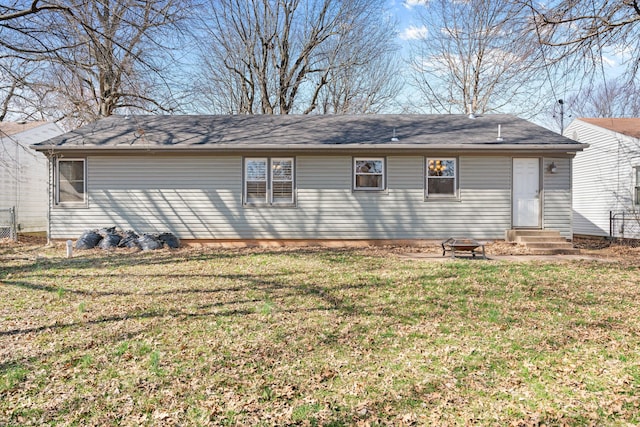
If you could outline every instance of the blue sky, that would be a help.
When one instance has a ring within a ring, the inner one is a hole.
[[[398,38],[402,41],[413,39],[420,35],[417,30],[422,27],[416,18],[416,8],[423,7],[424,1],[422,0],[389,0],[389,9],[393,16],[398,20],[399,26],[399,31]]]
[[[585,77],[576,81],[555,82],[552,89],[553,95],[549,100],[549,108],[552,115],[557,107],[553,98],[566,100],[576,96],[584,86],[600,85],[611,82],[615,78],[620,76],[626,69],[625,62],[631,58],[630,53],[614,47],[605,49],[602,58],[602,69],[603,73],[599,73],[591,78]],[[402,47],[402,55],[407,62],[410,58],[409,44],[423,38],[428,37],[428,31],[420,21],[420,9],[424,8],[428,0],[387,0],[388,13],[396,19],[398,24],[397,44]],[[553,128],[554,124],[549,119],[543,117],[542,120],[549,121],[548,125]],[[567,117],[572,112],[566,111]]]
[[[419,9],[425,7],[425,3],[429,0],[389,0],[388,5],[390,13],[398,20],[398,42],[401,46],[406,47],[409,41],[427,37],[427,30],[421,23],[418,16]],[[611,48],[605,50],[603,58],[603,65],[607,74],[607,78],[612,78],[618,76],[626,69],[622,64],[630,59],[630,53],[622,49]]]

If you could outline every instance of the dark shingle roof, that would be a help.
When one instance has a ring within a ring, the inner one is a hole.
[[[464,115],[202,115],[168,116],[110,116],[32,147],[38,150],[128,150],[132,149],[157,150],[213,150],[312,149],[320,150],[377,148],[402,150],[420,148],[457,149],[559,149],[569,151],[582,150],[582,145],[549,130],[522,119],[507,115],[487,115],[471,119]],[[500,124],[502,140],[497,139]],[[394,133],[397,139],[392,141]]]

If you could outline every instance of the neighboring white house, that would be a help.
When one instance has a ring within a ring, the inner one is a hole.
[[[29,149],[29,145],[43,141],[64,133],[55,123],[39,122],[17,123],[9,122],[0,122],[0,211],[15,207],[18,232],[38,232],[47,230],[48,190],[48,167],[46,157],[42,154]]]
[[[577,154],[573,162],[573,205],[574,217],[573,228],[576,235],[640,238],[640,216],[638,212],[640,208],[640,118],[580,118],[573,121],[565,130],[564,135],[578,142],[589,144],[588,148]]]

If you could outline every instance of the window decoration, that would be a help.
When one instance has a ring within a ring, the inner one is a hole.
[[[427,168],[426,181],[427,197],[436,197],[440,196],[449,197],[455,197],[457,193],[456,172],[456,159],[452,158],[431,158],[427,160]]]

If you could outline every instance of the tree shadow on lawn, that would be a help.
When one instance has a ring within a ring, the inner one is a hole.
[[[75,322],[61,323],[57,322],[51,325],[44,325],[31,328],[7,330],[8,331],[0,331],[0,336],[10,336],[22,334],[45,332],[50,332],[55,333],[56,330],[84,326],[88,326],[128,320],[138,320],[143,319],[180,317],[189,318],[204,317],[213,315],[218,316],[230,316],[254,314],[255,310],[243,309],[237,309],[214,313],[198,314],[191,313],[174,309],[167,310],[151,310],[133,314],[126,314],[115,316],[105,316],[90,320]],[[259,298],[239,301],[214,303],[205,305],[197,308],[206,308],[210,309],[233,304],[243,304],[261,302]]]
[[[6,266],[0,266],[0,279],[5,275],[17,273],[32,273],[44,270],[68,270],[75,269],[82,270],[88,268],[109,268],[132,267],[150,265],[156,266],[176,263],[182,261],[188,262],[195,261],[210,261],[235,258],[248,255],[226,251],[214,252],[216,251],[199,252],[184,250],[165,249],[154,251],[133,251],[129,250],[117,251],[107,251],[96,249],[83,251],[72,258],[65,258],[60,250],[60,256],[48,258],[39,256],[31,257],[9,257],[0,255],[0,261],[7,260],[25,261],[22,265]]]
[[[22,260],[28,262],[22,265],[10,266],[0,266],[0,279],[14,273],[31,273],[48,269],[61,270],[95,268],[111,268],[130,267],[150,265],[156,266],[176,263],[181,261],[190,262],[243,258],[255,256],[318,256],[320,260],[336,263],[342,263],[349,262],[347,256],[359,254],[358,249],[348,248],[320,248],[311,247],[307,248],[276,249],[250,248],[211,250],[198,250],[191,248],[169,249],[163,249],[155,251],[133,251],[128,249],[109,251],[94,249],[77,252],[73,258],[65,258],[61,249],[59,257],[13,257],[0,254],[0,260]],[[385,254],[369,254],[367,256],[385,258]]]
[[[204,288],[181,288],[144,292],[122,291],[118,290],[102,291],[93,289],[87,290],[68,287],[34,283],[23,281],[5,281],[1,282],[7,286],[13,286],[30,290],[54,293],[58,292],[62,290],[66,293],[92,297],[99,296],[154,296],[188,294],[211,294],[244,290],[247,287],[241,286],[226,288],[216,288],[212,289]],[[192,279],[196,278],[213,280],[218,279],[239,281],[271,286],[275,289],[283,287],[278,281],[257,279],[258,275],[246,274],[155,274],[117,274],[118,278],[140,279],[145,278],[172,279]],[[57,275],[55,279],[96,279],[95,275]],[[260,278],[267,276],[269,277],[286,276],[291,273],[276,273],[278,274],[259,275]]]
[[[20,329],[14,329],[0,332],[0,337],[36,333],[47,333],[54,334],[58,331],[71,328],[80,328],[132,320],[157,319],[167,318],[196,319],[201,318],[247,316],[256,314],[256,310],[252,308],[237,308],[224,311],[213,311],[202,313],[188,312],[174,309],[164,310],[149,310],[133,314],[129,313],[115,316],[106,316],[88,320],[63,323],[57,322],[53,324]],[[69,345],[64,348],[54,352],[42,352],[35,356],[21,360],[15,360],[0,364],[0,372],[4,371],[10,367],[25,362],[33,362],[39,359],[45,359],[54,356],[58,357],[70,352],[82,349],[86,346],[78,342],[74,345]],[[197,310],[211,310],[231,305],[238,305],[263,302],[263,299],[251,299],[205,304],[198,306]],[[121,334],[106,342],[100,343],[103,345],[133,338],[148,332],[154,325],[149,326],[134,333],[130,332]],[[327,306],[325,307],[302,308],[278,310],[279,313],[296,313],[339,310],[339,308]]]
[[[289,297],[318,299],[321,304],[314,307],[293,306],[276,309],[276,313],[297,314],[319,311],[332,311],[352,320],[354,316],[374,316],[382,321],[376,324],[381,330],[402,323],[405,316],[409,321],[418,317],[428,323],[429,317],[438,318],[439,314],[421,309],[409,310],[404,307],[401,314],[393,302],[370,305],[361,300],[341,296],[339,291],[351,289],[367,289],[373,286],[393,287],[393,283],[360,283],[331,287],[312,283],[288,284],[278,275],[263,281],[264,275],[239,276],[238,280],[246,280],[246,285],[221,289],[178,289],[176,294],[208,292],[229,292],[235,294],[250,289],[266,291],[280,291],[273,295],[277,301]],[[192,308],[193,312],[174,308],[162,309],[149,307],[143,311],[134,312],[85,320],[0,332],[0,337],[15,337],[25,334],[56,333],[68,328],[79,329],[132,320],[175,318],[188,320],[202,318],[262,316],[252,305],[261,302],[261,298],[240,298],[236,295],[229,300],[204,303]],[[0,373],[16,367],[61,359],[73,352],[87,350],[97,346],[107,349],[124,341],[148,339],[159,326],[158,322],[142,323],[126,326],[128,330],[102,337],[98,342],[94,341],[99,334],[89,334],[76,340],[66,340],[61,348],[50,350],[41,347],[36,355],[15,358],[0,365]],[[403,412],[410,411],[414,400],[422,402],[431,397],[420,394],[412,394],[396,402],[362,398],[362,402],[352,407],[339,407],[329,403],[331,413],[322,420],[323,425],[351,425],[359,422],[393,420],[400,421]],[[273,345],[271,357],[286,363],[294,363],[291,352],[287,353],[287,348]],[[349,336],[342,340],[328,340],[325,345],[358,345]],[[42,290],[38,284],[21,283],[13,285],[35,290]],[[173,291],[162,291],[162,296]],[[139,328],[131,332],[132,327]],[[439,391],[437,384],[435,392]]]
[[[354,289],[364,289],[373,286],[393,286],[389,284],[377,284],[362,283],[343,285],[333,289],[313,284],[289,284],[281,279],[289,273],[267,274],[254,275],[245,274],[231,275],[204,275],[210,278],[220,278],[243,281],[245,285],[214,289],[195,288],[166,290],[155,292],[138,293],[122,291],[99,292],[74,289],[64,289],[64,293],[76,294],[90,297],[115,296],[129,297],[133,295],[140,296],[238,293],[249,290],[272,292],[274,300],[282,300],[293,297],[309,301],[309,297],[318,299],[324,303],[312,307],[279,308],[276,312],[284,314],[298,314],[306,312],[333,311],[349,317],[356,315],[373,315],[374,307],[359,307],[349,299],[337,296],[333,292]],[[244,316],[255,315],[258,311],[256,307],[238,307],[220,311],[220,308],[260,303],[264,299],[256,298],[233,298],[227,301],[220,301],[199,305],[188,311],[175,308],[161,309],[150,307],[145,310],[78,321],[35,326],[27,328],[18,328],[0,331],[0,337],[14,337],[30,334],[53,334],[69,328],[78,329],[98,325],[103,325],[130,320],[173,318],[189,319]],[[45,360],[53,356],[60,357],[66,353],[78,350],[84,347],[81,341],[52,353],[42,352],[38,355],[20,360],[12,360],[0,365],[0,371],[5,371],[8,367],[21,363],[32,363],[39,359]],[[3,286],[12,286],[35,291],[58,292],[60,288],[54,286],[22,281],[4,281]],[[381,304],[379,313],[384,312],[385,316],[394,317],[394,307],[385,307]],[[100,344],[106,345],[110,342],[118,342],[122,339],[128,339],[132,336],[126,333]],[[200,277],[200,275],[184,275],[180,274],[176,277]],[[140,331],[132,335],[140,335],[144,332]]]
[[[348,314],[357,314],[355,305],[346,299],[337,297],[320,286],[310,285],[290,285],[277,280],[263,280],[264,275],[205,275],[215,278],[229,278],[244,281],[248,285],[214,289],[179,289],[156,292],[139,293],[131,292],[110,292],[88,291],[63,288],[26,282],[2,282],[6,286],[14,286],[31,290],[50,292],[54,293],[62,289],[66,293],[70,293],[88,296],[153,296],[191,294],[212,294],[232,292],[240,292],[248,290],[273,291],[290,290],[288,292],[277,295],[278,299],[293,297],[315,296],[326,302],[326,307],[285,309],[278,311],[284,313],[299,313],[307,311],[335,310]],[[126,314],[118,316],[108,316],[80,322],[60,323],[56,322],[52,325],[45,325],[29,328],[0,331],[0,336],[10,336],[29,333],[50,332],[59,329],[135,319],[145,319],[163,317],[183,317],[192,318],[212,316],[230,316],[256,314],[254,309],[230,310],[226,312],[192,313],[174,309],[159,311],[157,309],[140,313]],[[255,298],[198,305],[197,310],[208,310],[229,305],[237,305],[262,302],[262,299]],[[340,290],[370,288],[371,284],[356,284],[339,287]],[[287,276],[284,272],[267,276]],[[389,309],[390,315],[394,311]]]
[[[56,360],[67,354],[72,352],[90,348],[96,346],[93,341],[89,343],[77,341],[73,344],[69,344],[57,350],[51,351],[47,351],[43,350],[36,355],[16,358],[0,364],[0,373],[5,372],[11,368],[17,366],[34,363],[38,361],[45,361],[48,359]],[[99,343],[105,345],[117,343],[130,340],[144,336],[145,333],[149,332],[152,326],[150,325],[147,327],[134,332],[128,331],[112,336],[109,340]],[[33,328],[35,333],[51,330],[48,326],[41,328]],[[62,328],[70,326],[61,324],[55,328]],[[30,332],[27,330],[22,330],[26,333]],[[21,330],[16,333],[23,333]]]

